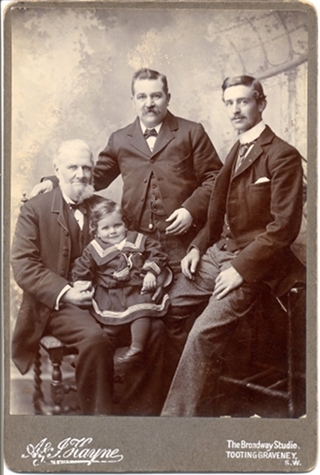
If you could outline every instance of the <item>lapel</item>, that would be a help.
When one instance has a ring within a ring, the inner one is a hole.
[[[153,152],[151,152],[144,137],[143,136],[138,117],[134,122],[129,128],[127,133],[129,141],[134,148],[138,150],[149,158],[159,153],[174,137],[173,131],[178,130],[178,124],[176,118],[168,111],[163,123],[156,141],[155,146]]]
[[[175,117],[168,111],[163,123],[156,141],[154,149],[151,156],[153,156],[159,153],[163,148],[167,146],[167,144],[173,140],[175,136],[174,131],[178,130],[178,123]]]
[[[64,206],[64,200],[61,191],[60,187],[56,187],[54,191],[52,202],[51,212],[54,213],[58,214],[58,224],[67,232],[69,232],[67,224],[65,218],[63,210]]]
[[[133,148],[137,149],[142,154],[146,155],[146,157],[150,157],[151,153],[151,152],[142,133],[139,120],[137,117],[136,119],[131,125],[128,129],[127,133],[128,139],[131,144]]]
[[[232,148],[227,156],[225,163],[221,169],[217,177],[212,191],[209,212],[210,221],[215,223],[222,219],[222,221],[225,211],[228,191],[232,174],[233,163],[237,156],[238,146],[238,142],[236,142]],[[214,231],[210,228],[210,234]]]
[[[269,144],[272,140],[275,134],[271,130],[267,125],[266,127],[259,137],[247,156],[241,165],[238,169],[233,175],[232,179],[238,176],[250,167],[264,151],[262,146]],[[237,141],[232,150],[234,153],[233,157],[233,161],[236,159],[238,151],[239,145],[239,141]]]
[[[239,141],[237,141],[233,146],[226,158],[226,159],[225,163],[220,172],[217,178],[217,183],[218,181],[220,182],[228,187],[232,174],[232,170],[235,162],[237,158],[239,145]]]

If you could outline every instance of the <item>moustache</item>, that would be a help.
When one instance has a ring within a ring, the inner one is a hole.
[[[247,117],[238,115],[236,116],[234,116],[231,120],[245,119]]]
[[[154,112],[157,113],[158,111],[158,109],[154,107],[147,107],[144,109],[144,113]]]
[[[72,182],[70,183],[75,184],[73,183],[77,184],[75,183],[85,184],[89,184],[91,180],[87,180],[89,179],[85,177],[81,178],[72,180]]]

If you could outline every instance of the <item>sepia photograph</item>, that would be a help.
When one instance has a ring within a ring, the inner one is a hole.
[[[4,7],[4,111],[3,185],[4,405],[4,457],[9,471],[26,473],[149,472],[304,472],[313,469],[317,455],[316,267],[317,125],[317,14],[312,4],[298,1],[241,1],[209,2],[11,1]]]

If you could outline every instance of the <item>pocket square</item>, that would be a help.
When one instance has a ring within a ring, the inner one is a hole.
[[[254,184],[264,183],[266,182],[270,182],[270,179],[266,177],[260,177]]]

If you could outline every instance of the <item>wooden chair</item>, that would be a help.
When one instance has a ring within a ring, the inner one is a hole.
[[[229,363],[229,367],[233,369],[229,372],[223,373],[220,379],[227,391],[242,390],[249,396],[252,408],[259,408],[262,398],[269,402],[268,407],[276,408],[277,402],[285,407],[283,416],[288,417],[300,417],[304,415],[306,410],[305,404],[306,392],[305,382],[306,360],[306,287],[304,282],[299,282],[281,298],[274,297],[270,292],[263,296],[250,320],[252,341],[248,362],[241,367],[237,366],[235,372],[233,363]],[[273,410],[265,410],[266,417],[270,417],[274,414]]]
[[[73,412],[78,412],[78,408],[77,405],[71,406],[72,407],[63,405],[64,396],[72,391],[76,392],[76,387],[75,383],[68,384],[63,381],[61,368],[64,358],[69,355],[76,356],[76,350],[65,346],[56,338],[50,335],[41,338],[39,349],[35,358],[34,365],[34,380],[33,403],[35,414],[52,415],[56,415]],[[41,350],[47,353],[52,367],[50,386],[52,403],[50,404],[45,401],[42,386],[42,359]],[[72,359],[69,364],[72,368]]]
[[[76,393],[77,389],[74,376],[76,352],[75,348],[69,348],[63,345],[61,341],[51,335],[47,335],[41,339],[38,351],[34,363],[33,405],[35,414],[48,415],[81,414],[80,406],[79,406]],[[49,380],[50,384],[50,399],[46,401],[43,390],[43,371],[42,364],[46,354],[50,364],[51,372]],[[114,384],[125,384],[124,375],[115,370],[114,380]],[[119,348],[116,354],[126,351],[127,348]],[[67,376],[63,369],[63,365],[69,370]],[[70,394],[68,403],[66,403],[65,396]]]

